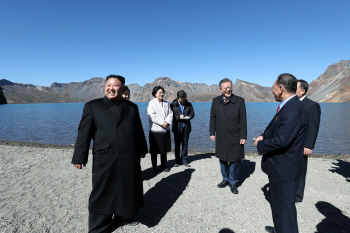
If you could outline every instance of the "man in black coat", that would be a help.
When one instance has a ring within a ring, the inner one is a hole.
[[[137,105],[122,98],[122,94],[125,80],[122,76],[112,75],[108,75],[105,87],[105,97],[93,100],[85,104],[81,120],[79,125],[78,132],[72,163],[76,168],[81,169],[88,161],[88,157],[91,140],[93,140],[92,189],[89,200],[89,232],[105,232],[108,228],[112,226],[112,219],[114,214],[114,223],[134,225],[138,223],[134,219],[140,207],[143,206],[143,190],[142,177],[140,163],[140,158],[145,156],[148,150],[146,141]]]
[[[311,155],[314,148],[318,133],[319,130],[321,113],[320,105],[316,102],[306,97],[306,94],[308,90],[308,83],[304,80],[297,80],[297,89],[296,94],[300,100],[304,105],[308,115],[308,126],[306,132],[304,144],[304,149],[303,164],[302,175],[300,178],[296,198],[296,202],[302,202],[304,195],[306,177],[308,160],[308,156]]]
[[[305,109],[296,94],[297,84],[297,80],[292,74],[281,74],[274,83],[273,87],[273,91],[276,101],[281,102],[275,115],[261,136],[254,138],[254,144],[257,149],[258,153],[263,155],[261,165],[262,171],[268,175],[269,183],[269,187],[271,198],[270,202],[275,230],[279,233],[298,233],[297,214],[295,204],[296,192],[298,185],[298,181],[301,175],[302,165],[302,159],[304,148],[304,137],[306,132],[307,122],[307,114]],[[271,227],[266,227],[267,232],[274,232]]]
[[[191,130],[191,121],[195,115],[193,107],[191,103],[187,99],[187,95],[185,91],[181,90],[177,92],[177,98],[172,102],[170,106],[173,113],[173,117],[172,132],[174,133],[175,147],[175,159],[176,161],[174,167],[178,167],[182,162],[185,167],[190,167],[188,160],[188,143],[189,137]],[[182,143],[182,147],[181,156],[180,155],[180,146]]]
[[[216,142],[216,157],[219,158],[220,165],[223,181],[217,185],[219,188],[223,188],[229,185],[231,190],[234,194],[238,194],[237,184],[239,180],[239,168],[240,162],[244,157],[244,146],[247,136],[247,124],[245,102],[243,98],[232,94],[232,81],[226,78],[221,80],[219,84],[222,95],[219,96],[213,99],[211,108],[210,121],[210,139]]]

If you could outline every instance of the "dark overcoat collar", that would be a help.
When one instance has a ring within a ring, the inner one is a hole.
[[[233,94],[231,94],[231,96],[229,100],[227,101],[230,102],[235,103],[235,95]],[[219,101],[220,103],[224,102],[222,103],[225,104],[223,96]]]
[[[130,110],[130,107],[122,97],[119,103],[117,103],[118,106],[119,104],[121,108],[120,113],[120,115],[117,124],[119,125],[124,119],[128,114]],[[116,104],[116,103],[110,100],[105,96],[103,99],[106,106],[114,115],[115,113],[110,110],[111,107]]]

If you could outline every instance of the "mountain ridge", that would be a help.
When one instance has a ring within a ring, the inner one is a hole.
[[[4,79],[0,79],[0,103],[57,103],[80,102],[85,102],[104,96],[104,92],[105,78],[94,77],[82,82],[59,83],[55,82],[48,87],[22,83],[17,83]],[[221,94],[218,85],[214,84],[210,85],[203,83],[195,83],[179,81],[175,81],[168,77],[159,77],[150,83],[146,83],[144,86],[134,83],[127,85],[131,92],[131,96],[130,100],[134,102],[147,102],[153,99],[152,92],[154,86],[162,85],[166,92],[165,99],[171,101],[176,98],[177,91],[182,90],[186,91],[189,101],[194,102],[211,102],[213,98]],[[307,95],[310,99],[319,102],[329,102],[333,103],[344,102],[350,102],[350,60],[342,60],[329,66],[324,73],[310,83]],[[232,91],[233,93],[244,98],[246,102],[271,102],[275,101],[271,87],[266,87],[238,79],[233,82]]]

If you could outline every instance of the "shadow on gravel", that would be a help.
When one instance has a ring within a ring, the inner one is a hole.
[[[242,185],[246,179],[250,177],[250,175],[254,173],[256,165],[256,162],[253,162],[245,159],[241,161],[240,166],[240,180],[237,184],[238,187]]]
[[[334,173],[335,172],[344,177],[345,178],[350,177],[350,163],[339,159],[338,158],[336,163],[331,163],[336,166],[338,167],[333,167],[330,169],[328,170]]]
[[[152,188],[148,190],[144,196],[144,201],[145,205],[141,210],[138,216],[141,223],[149,227],[153,227],[158,224],[181,195],[186,188],[188,184],[195,169],[187,169],[182,172],[176,173],[164,178],[160,181]]]
[[[151,179],[158,175],[160,172],[160,166],[157,166],[158,171],[157,173],[153,173],[152,171],[152,167],[149,168],[144,170],[142,173],[143,177],[143,180],[146,181]],[[216,156],[212,153],[206,153],[204,154],[200,154],[192,155],[188,156],[188,159],[189,163],[190,163],[197,160],[206,159],[211,158],[211,156]],[[168,160],[167,164],[168,168],[172,169],[175,163],[175,159],[171,159],[171,160]],[[169,159],[169,155],[168,154],[168,159]],[[173,155],[172,157],[174,157]]]
[[[270,197],[269,183],[268,183],[263,187],[261,189],[263,192],[266,200],[270,203],[271,195]]]
[[[345,216],[341,210],[331,204],[327,202],[322,201],[318,201],[315,205],[319,212],[325,216],[325,220],[324,218],[316,227],[318,233],[327,233],[331,232],[344,233],[349,232],[350,226],[350,221],[349,217]]]
[[[226,228],[222,229],[218,232],[221,233],[235,233],[233,230]]]

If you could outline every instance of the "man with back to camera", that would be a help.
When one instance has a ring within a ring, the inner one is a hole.
[[[173,117],[172,132],[174,133],[175,149],[175,163],[174,167],[178,167],[182,163],[185,167],[190,167],[188,160],[188,143],[189,137],[191,130],[191,121],[195,115],[193,107],[191,103],[187,99],[187,95],[185,91],[181,90],[177,92],[177,98],[172,102],[170,106],[173,112]],[[181,157],[180,154],[180,145],[182,144]]]
[[[239,180],[239,170],[240,162],[244,157],[244,146],[247,136],[247,124],[245,102],[243,98],[232,94],[232,80],[225,78],[219,82],[220,91],[223,94],[214,98],[212,102],[210,118],[210,139],[216,142],[216,156],[219,160],[223,181],[217,185],[220,188],[225,188],[228,184],[233,194],[238,194],[237,184]]]
[[[321,113],[320,105],[316,102],[306,97],[306,94],[308,90],[308,83],[304,80],[297,80],[297,89],[296,93],[301,102],[303,103],[307,112],[308,126],[306,132],[304,144],[304,148],[302,170],[302,175],[300,178],[296,196],[296,203],[303,201],[306,178],[308,160],[308,156],[311,155],[314,148],[318,133],[319,130]]]
[[[89,232],[105,232],[112,227],[114,223],[118,225],[136,225],[135,217],[140,207],[143,206],[143,190],[142,177],[140,163],[140,158],[145,156],[148,150],[147,144],[141,122],[137,105],[122,98],[123,89],[125,82],[125,78],[117,75],[110,75],[106,77],[105,92],[105,97],[93,100],[85,104],[78,130],[78,134],[72,161],[73,165],[80,170],[87,163],[91,139],[93,139],[92,190],[89,200]]]
[[[267,226],[265,229],[269,232],[288,233],[298,233],[297,214],[295,204],[297,187],[302,171],[302,160],[304,149],[304,141],[307,125],[307,114],[305,108],[296,95],[297,85],[297,79],[291,74],[285,73],[279,75],[273,86],[273,92],[276,101],[281,102],[278,107],[275,115],[265,130],[263,134],[256,138],[254,144],[259,154],[263,154],[261,166],[262,171],[268,175],[269,183],[269,187],[271,198],[270,202],[274,224],[275,228]]]

